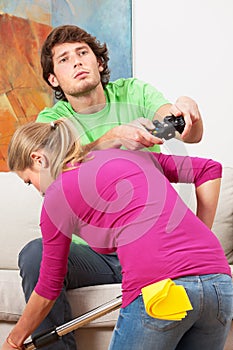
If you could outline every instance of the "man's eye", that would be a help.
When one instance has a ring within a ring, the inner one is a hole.
[[[86,55],[88,53],[87,50],[83,50],[79,52],[79,55],[82,56]]]
[[[68,58],[64,57],[60,59],[59,63],[63,63],[67,61],[67,59]]]

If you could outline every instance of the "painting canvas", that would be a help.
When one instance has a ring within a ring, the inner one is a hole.
[[[43,80],[40,65],[40,52],[43,42],[53,27],[65,24],[75,24],[86,30],[96,37],[101,42],[106,42],[109,50],[110,59],[109,64],[112,81],[120,77],[132,77],[132,5],[131,0],[118,0],[117,2],[110,0],[97,1],[79,0],[0,0],[0,58],[1,62],[0,81],[0,171],[7,171],[6,157],[8,144],[13,133],[18,126],[35,119],[38,113],[46,106],[51,106],[54,102],[52,91]]]

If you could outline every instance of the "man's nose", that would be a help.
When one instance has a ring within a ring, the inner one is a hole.
[[[77,55],[75,55],[73,59],[74,68],[76,68],[78,66],[82,66],[82,63],[80,57]]]

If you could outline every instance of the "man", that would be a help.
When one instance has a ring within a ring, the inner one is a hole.
[[[152,119],[161,119],[165,116],[171,114],[175,116],[183,115],[186,125],[181,137],[184,142],[197,143],[202,139],[203,128],[201,116],[196,103],[188,97],[179,97],[173,105],[158,91],[153,87],[136,79],[120,79],[115,82],[109,82],[110,74],[108,67],[108,51],[105,44],[101,44],[92,36],[80,28],[75,26],[65,25],[54,29],[47,38],[42,48],[41,61],[44,79],[55,91],[55,96],[59,101],[51,108],[45,108],[39,115],[36,121],[45,122],[51,122],[62,117],[74,118],[83,144],[90,149],[98,149],[110,147],[123,147],[132,150],[151,147],[159,149],[156,145],[163,144],[162,140],[149,133],[146,129],[153,129]],[[71,319],[71,311],[66,296],[66,290],[91,285],[121,282],[121,269],[116,255],[99,255],[83,242],[77,241],[71,245],[68,266],[68,273],[64,282],[64,287],[52,310],[46,319],[40,326],[37,331],[44,330],[54,325],[59,325]],[[36,284],[38,277],[42,251],[41,239],[30,242],[21,252],[19,258],[19,264],[26,301],[28,300]],[[71,332],[55,345],[47,346],[46,350],[55,349],[59,350],[68,349],[76,349],[74,338]]]

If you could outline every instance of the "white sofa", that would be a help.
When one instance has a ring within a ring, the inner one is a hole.
[[[42,200],[39,194],[32,186],[28,187],[13,173],[3,171],[0,175],[0,231],[1,243],[0,266],[0,346],[21,314],[25,305],[17,263],[18,253],[25,244],[32,239],[40,236],[39,224],[39,217]],[[213,230],[221,241],[227,257],[230,264],[233,264],[233,168],[225,168],[223,176],[222,186],[219,204]],[[121,284],[94,286],[72,290],[67,293],[72,307],[73,317],[76,317],[118,296],[121,292]],[[75,333],[79,346],[79,350],[103,350],[107,349],[111,334],[119,312],[115,311],[97,320],[93,321],[88,325],[78,329]],[[233,342],[230,338],[224,350],[233,350]],[[190,195],[186,198],[190,203]],[[233,333],[233,328],[229,336],[231,337]]]

